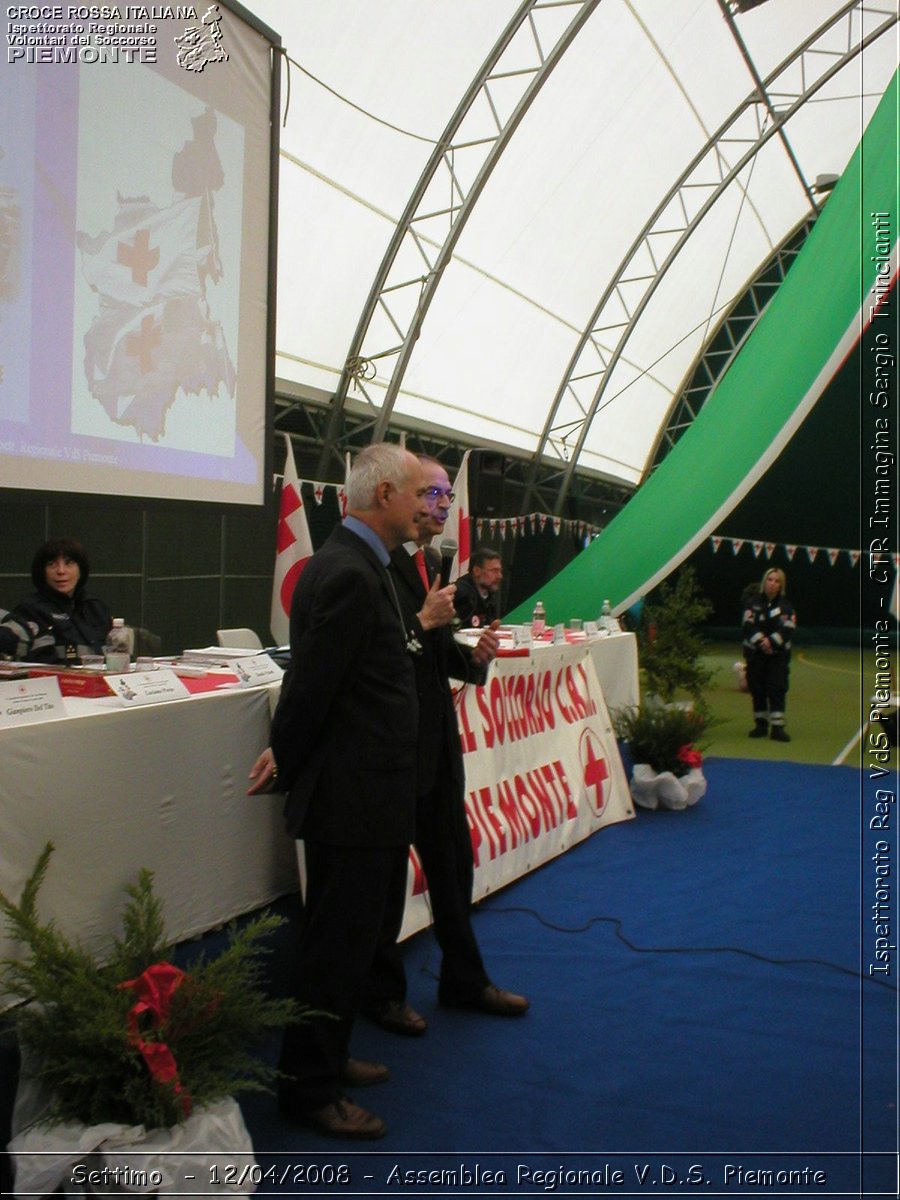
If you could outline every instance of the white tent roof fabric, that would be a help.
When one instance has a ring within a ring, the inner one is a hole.
[[[867,34],[897,15],[897,0],[770,0],[734,17],[745,55],[718,0],[600,0],[560,57],[500,155],[453,248],[402,376],[392,411],[490,443],[567,462],[601,378],[603,394],[579,455],[578,468],[627,485],[639,483],[670,408],[717,319],[811,208],[809,192],[819,174],[841,174],[898,63],[897,24],[874,40],[817,90],[742,169],[683,245],[639,314],[615,364],[603,374],[619,336],[617,329],[647,293],[645,275],[654,273],[646,244],[624,272],[637,282],[622,284],[593,327],[592,316],[632,245],[693,158],[752,92],[805,40],[838,14],[847,13],[768,89],[773,107],[784,111]],[[391,237],[438,139],[505,26],[522,6],[520,0],[251,0],[250,9],[280,35],[289,57],[359,108],[352,107],[296,68],[290,68],[290,105],[282,136],[276,376],[296,388],[335,392],[366,301]],[[537,43],[545,54],[582,4],[538,4],[505,53],[490,94],[502,123],[524,87],[514,68],[533,69]],[[681,194],[689,219],[773,119],[762,104],[749,106],[710,159],[709,187],[687,187]],[[420,292],[397,295],[394,328],[380,307],[364,341],[363,354],[398,345]],[[678,239],[685,215],[676,198],[650,239],[660,263]],[[463,123],[466,142],[496,136],[497,126],[482,94]],[[364,386],[369,401],[381,405],[397,360],[375,358],[376,377]],[[453,162],[465,192],[484,161],[482,149],[456,150]],[[419,225],[432,264],[449,225],[443,217]],[[405,242],[397,267],[413,278],[427,274],[426,258]],[[451,200],[449,174],[438,175],[428,198],[436,210]],[[554,430],[542,447],[542,432],[559,393]],[[595,334],[572,370],[582,334],[592,327]],[[414,134],[390,130],[373,116]]]

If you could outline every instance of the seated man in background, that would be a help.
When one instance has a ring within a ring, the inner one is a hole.
[[[499,552],[489,547],[481,547],[470,557],[470,571],[457,580],[454,601],[456,612],[462,627],[485,628],[498,618],[496,595],[502,580],[502,565]]]
[[[82,654],[101,654],[112,622],[109,609],[102,601],[85,594],[90,568],[86,552],[80,542],[66,538],[56,538],[43,543],[35,553],[31,566],[31,576],[36,590],[5,616],[0,624],[0,653],[19,660],[62,665],[80,663]]]

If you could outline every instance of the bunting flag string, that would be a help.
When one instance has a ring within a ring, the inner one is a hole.
[[[804,551],[811,565],[815,562],[820,552],[826,555],[831,566],[835,566],[844,554],[852,568],[857,566],[862,553],[859,549],[823,547],[809,545],[803,546],[796,544],[736,538],[718,535],[710,537],[710,544],[713,554],[718,553],[723,546],[730,546],[733,555],[738,555],[745,545],[751,546],[754,558],[758,558],[764,549],[766,559],[770,561],[776,550],[782,550],[789,562],[793,561],[798,549]]]
[[[549,522],[556,537],[564,533],[581,539],[597,537],[603,529],[581,519],[562,518],[542,512],[532,512],[512,517],[480,517],[473,522],[479,543],[486,537],[492,542],[498,537],[505,542],[507,538],[544,534]],[[826,556],[831,566],[835,566],[844,555],[852,568],[856,567],[862,554],[860,549],[826,547],[713,535],[709,540],[714,555],[724,548],[729,548],[735,557],[747,546],[751,549],[753,557],[757,559],[764,553],[766,560],[771,560],[776,551],[781,551],[789,562],[793,562],[798,550],[805,553],[810,564],[814,564],[820,552]],[[322,505],[327,489],[335,489],[342,517],[346,515],[346,492],[343,484],[304,480],[298,482],[311,488],[316,505]],[[894,555],[896,568],[898,555]]]
[[[504,541],[508,538],[543,534],[549,521],[555,535],[568,534],[582,540],[598,536],[602,531],[602,527],[594,525],[582,519],[559,518],[543,512],[533,512],[512,517],[480,517],[475,520],[475,528],[479,541],[486,539],[494,540],[497,536]]]

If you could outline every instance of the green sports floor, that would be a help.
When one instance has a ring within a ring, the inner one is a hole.
[[[750,695],[739,690],[735,665],[742,659],[740,644],[710,643],[703,662],[715,673],[707,695],[715,722],[706,737],[706,755],[826,764],[832,764],[839,760],[849,766],[871,766],[870,757],[861,758],[861,742],[855,741],[868,714],[864,710],[859,650],[833,646],[806,646],[794,649],[786,708],[786,727],[792,739],[788,745],[765,739],[755,740],[747,737],[753,722]],[[895,753],[889,765],[897,767],[897,758]]]

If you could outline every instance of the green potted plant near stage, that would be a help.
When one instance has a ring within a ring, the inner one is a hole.
[[[705,794],[707,785],[702,770],[702,757],[698,743],[708,724],[705,714],[702,710],[686,705],[649,701],[638,707],[618,710],[613,717],[617,737],[624,743],[632,763],[630,790],[635,804],[644,808],[682,810],[695,804]]]
[[[17,903],[0,892],[0,908],[23,955],[3,961],[0,992],[16,1005],[7,1014],[18,1037],[23,1066],[10,1143],[18,1192],[44,1195],[77,1183],[76,1195],[97,1185],[99,1191],[183,1194],[218,1179],[217,1191],[235,1195],[255,1191],[253,1148],[234,1095],[244,1090],[265,1090],[277,1073],[252,1052],[264,1033],[299,1018],[294,1001],[268,998],[261,985],[263,942],[282,921],[267,913],[229,931],[229,946],[213,960],[200,959],[186,971],[173,964],[151,872],[145,870],[127,891],[122,934],[102,961],[39,918],[36,901],[54,849],[47,844]]]
[[[665,704],[689,698],[696,709],[705,710],[704,692],[713,674],[702,663],[703,643],[700,629],[712,611],[712,606],[699,589],[693,569],[685,566],[672,581],[664,581],[644,608],[639,633],[639,650],[643,694],[657,697]]]

